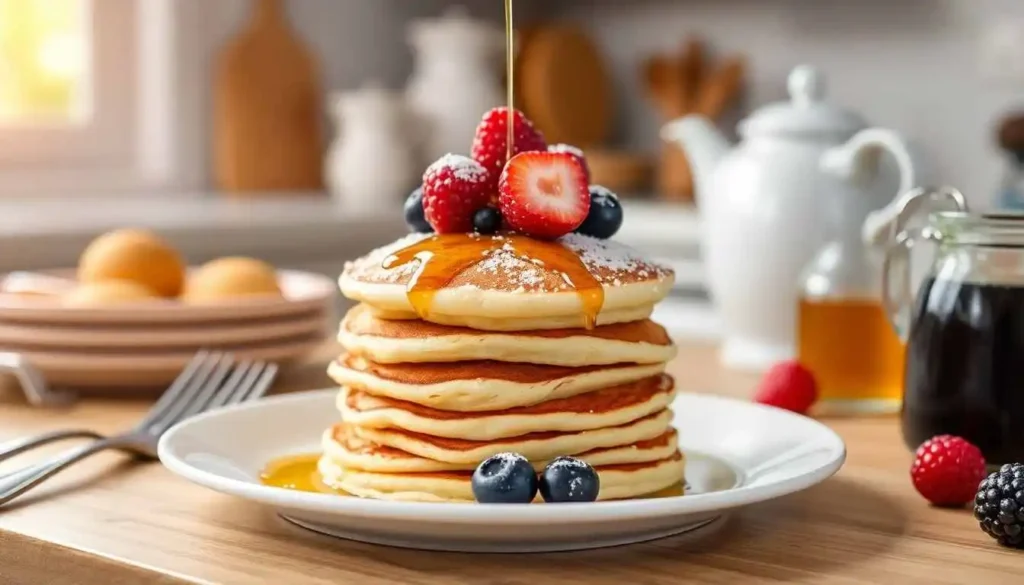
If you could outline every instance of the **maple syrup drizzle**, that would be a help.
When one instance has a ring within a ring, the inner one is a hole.
[[[584,327],[590,329],[594,327],[604,301],[604,289],[575,253],[558,243],[532,239],[525,236],[513,234],[490,236],[458,233],[434,235],[396,252],[384,259],[382,266],[386,269],[395,268],[418,260],[419,265],[407,286],[407,297],[416,313],[422,318],[427,319],[435,295],[465,270],[487,259],[489,255],[503,248],[522,260],[560,273],[567,284],[574,289],[580,300]]]
[[[281,457],[273,460],[265,467],[260,476],[260,480],[263,485],[298,491],[329,494],[352,497],[352,495],[342,490],[331,488],[324,483],[317,468],[318,454],[301,454]],[[662,490],[636,499],[675,497],[684,495],[684,487],[681,482]]]

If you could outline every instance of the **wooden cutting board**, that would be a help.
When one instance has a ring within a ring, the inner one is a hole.
[[[614,106],[609,75],[603,58],[594,42],[581,30],[569,25],[553,24],[533,27],[523,36],[516,69],[518,94],[524,111],[544,134],[549,143],[565,143],[585,148],[603,144],[610,132]]]
[[[321,91],[316,61],[289,24],[281,0],[255,0],[248,24],[221,52],[217,65],[214,95],[214,141],[215,177],[218,188],[228,193],[309,190],[322,190]]]

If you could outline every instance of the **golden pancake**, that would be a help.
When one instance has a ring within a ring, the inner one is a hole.
[[[357,356],[343,355],[329,366],[328,375],[341,386],[364,390],[372,394],[415,403],[438,409],[469,412],[490,411],[532,405],[659,375],[664,371],[664,364],[621,364],[572,368],[560,366],[509,363],[492,361],[474,361],[447,363],[378,364]]]
[[[412,403],[373,395],[357,389],[344,389],[339,393],[338,406],[344,421],[355,426],[377,428],[396,428],[433,436],[482,441],[548,431],[570,432],[621,425],[664,409],[670,404],[675,393],[672,376],[662,375],[533,405],[502,410],[469,413],[439,410]]]
[[[396,449],[431,460],[462,464],[476,464],[494,454],[506,451],[521,453],[527,459],[541,461],[563,455],[574,455],[592,450],[632,444],[662,436],[670,427],[672,415],[671,410],[666,409],[622,425],[574,432],[540,432],[485,441],[475,441],[427,435],[404,430],[363,427],[352,425],[351,429],[355,436],[378,445]]]
[[[387,473],[409,473],[474,470],[478,463],[450,463],[426,459],[400,450],[375,444],[357,436],[351,425],[340,423],[324,432],[322,439],[323,456],[340,466],[357,470]],[[593,466],[626,464],[660,460],[671,456],[678,450],[677,433],[671,428],[655,438],[626,445],[592,450],[575,455]],[[547,461],[533,462],[536,469],[543,469]]]
[[[401,501],[434,502],[475,502],[471,486],[472,471],[409,473],[381,473],[347,468],[326,457],[321,457],[317,468],[327,486],[361,497]],[[612,500],[643,496],[657,492],[683,481],[684,459],[681,452],[677,451],[670,456],[659,460],[632,464],[595,466],[600,482],[599,500]]]
[[[457,243],[442,249],[430,250],[435,235],[412,234],[346,265],[338,283],[347,298],[363,302],[392,318],[417,316],[431,322],[490,330],[553,329],[586,326],[591,293],[597,293],[596,323],[607,324],[647,318],[654,304],[669,294],[674,278],[672,269],[647,260],[626,245],[572,233],[550,243],[517,236],[448,236]],[[441,269],[441,280],[420,298],[424,306],[413,305],[408,294],[409,284],[421,281],[425,270],[437,258],[435,266]],[[423,250],[392,264],[405,251],[410,253],[410,248]]]
[[[470,328],[483,331],[506,331],[511,332],[551,329],[580,328],[583,324],[580,314],[572,315],[545,317],[494,318],[461,316],[452,318],[442,314],[431,316],[431,322],[445,325]],[[622,309],[606,310],[600,313],[595,321],[598,326],[644,320],[651,317],[654,306],[652,304]],[[370,312],[379,319],[408,321],[419,319],[415,314],[405,311],[394,311],[368,305]]]
[[[512,332],[489,332],[460,327],[441,325],[420,320],[389,320],[376,317],[366,305],[359,304],[347,313],[339,329],[338,340],[349,353],[363,356],[376,363],[404,363],[485,360],[567,366],[580,366],[622,363],[650,363],[667,362],[675,356],[676,349],[664,328],[648,319],[587,329],[553,329]]]

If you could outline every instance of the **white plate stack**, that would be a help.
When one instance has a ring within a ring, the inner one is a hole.
[[[332,279],[312,273],[284,270],[277,272],[283,297],[242,297],[217,304],[191,305],[172,300],[90,308],[65,307],[56,296],[0,293],[0,351],[18,353],[37,369],[50,386],[117,390],[121,389],[162,387],[170,383],[199,349],[229,352],[238,359],[260,359],[286,365],[320,346],[330,335],[337,322],[334,304],[336,285]]]

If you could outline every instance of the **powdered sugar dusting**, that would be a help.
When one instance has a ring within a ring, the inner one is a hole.
[[[557,469],[585,469],[591,466],[578,458],[572,457],[564,456],[557,458],[547,465],[548,468]]]
[[[468,181],[473,182],[487,178],[487,171],[480,163],[466,156],[449,153],[440,158],[429,166],[424,173],[425,178],[435,175],[442,170],[448,169],[454,178],[463,181]]]
[[[551,145],[547,148],[549,152],[558,153],[567,153],[576,156],[580,158],[584,158],[584,152],[579,148],[575,146],[563,143]]]
[[[410,262],[385,271],[380,268],[383,261],[394,253],[427,239],[434,235],[429,233],[411,233],[387,245],[373,250],[365,256],[355,261],[345,262],[343,274],[359,277],[374,276],[373,280],[385,282],[397,282],[406,277],[410,277],[418,269],[418,263]]]
[[[604,207],[612,207],[619,201],[617,195],[607,188],[600,185],[590,185],[589,189],[592,195],[598,195],[595,197],[592,196],[591,202]]]
[[[552,266],[547,266],[541,259],[527,255],[504,236],[493,236],[500,247],[482,252],[479,262],[467,268],[451,284],[456,287],[472,286],[483,289],[513,292],[561,292],[575,289],[570,277]],[[609,287],[623,286],[640,281],[666,279],[672,274],[671,269],[646,259],[638,252],[620,243],[578,234],[570,234],[556,241],[577,255],[582,263],[598,282]],[[420,262],[415,261],[397,265],[393,268],[384,269],[382,263],[389,256],[434,235],[417,233],[408,235],[388,245],[372,251],[361,259],[346,264],[344,277],[364,281],[384,283],[407,283],[419,269]]]
[[[507,465],[513,464],[520,461],[527,462],[528,460],[521,454],[510,452],[501,452],[487,458],[491,460],[495,460]]]
[[[603,283],[613,283],[624,280],[635,281],[637,276],[644,279],[652,277],[660,278],[671,274],[671,269],[645,259],[635,250],[627,246],[608,240],[603,240],[589,236],[573,233],[558,240],[566,247],[575,252],[586,267]],[[624,278],[631,274],[633,278]]]

